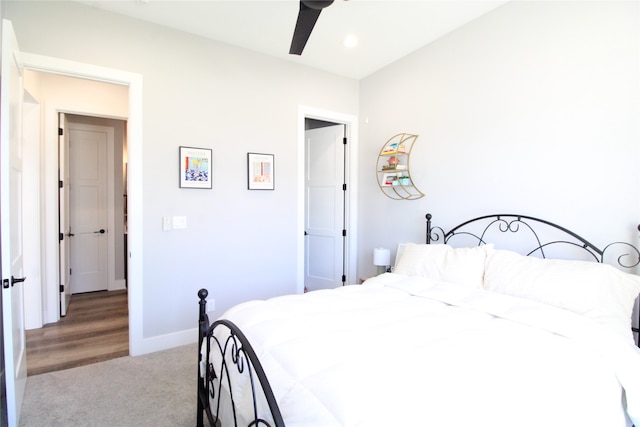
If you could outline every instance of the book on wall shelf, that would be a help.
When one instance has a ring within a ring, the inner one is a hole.
[[[404,154],[406,154],[406,149],[404,144],[392,143],[386,146],[385,146],[381,152],[381,155]]]
[[[408,170],[407,165],[403,165],[397,164],[398,165],[390,164],[385,164],[383,165],[382,166],[382,170]]]

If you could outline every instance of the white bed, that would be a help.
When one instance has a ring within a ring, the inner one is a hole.
[[[483,426],[608,427],[640,425],[640,350],[635,346],[631,332],[631,310],[640,289],[640,278],[603,264],[585,261],[560,261],[527,257],[486,245],[470,248],[407,244],[393,271],[368,280],[363,284],[239,304],[221,317],[238,326],[251,346],[268,381],[279,412],[274,420],[258,387],[258,401],[254,412],[248,379],[235,379],[237,371],[230,355],[241,355],[244,372],[246,355],[237,351],[226,353],[228,373],[215,375],[224,379],[214,395],[225,395],[231,390],[236,411],[217,409],[218,403],[210,404],[224,425],[250,425],[257,412],[267,425],[306,426]],[[221,357],[207,351],[208,340],[203,340],[202,362],[199,369],[202,376],[221,364]],[[219,334],[216,342],[243,345]]]

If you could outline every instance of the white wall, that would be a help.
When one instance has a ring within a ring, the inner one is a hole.
[[[638,2],[539,2],[512,2],[505,5],[361,81],[360,104],[361,124],[360,165],[372,165],[385,140],[400,132],[420,134],[411,159],[412,178],[427,196],[416,201],[393,201],[384,196],[377,187],[373,168],[360,167],[360,274],[373,273],[372,248],[384,246],[394,249],[399,241],[424,241],[424,214],[433,212],[435,224],[450,228],[465,219],[485,214],[515,212],[547,219],[576,231],[598,245],[621,239],[638,244],[636,226],[640,221],[640,131],[640,48]]]
[[[358,108],[358,83],[352,80],[298,66],[223,44],[111,14],[78,4],[63,2],[11,2],[5,5],[5,18],[12,20],[21,49],[27,52],[94,64],[141,74],[143,78],[144,144],[143,181],[144,191],[142,203],[143,217],[143,333],[145,338],[163,336],[195,328],[197,319],[197,289],[207,287],[216,302],[215,316],[238,301],[295,292],[297,285],[297,237],[302,231],[296,227],[298,175],[297,126],[299,104],[355,116]],[[178,149],[180,145],[213,148],[213,190],[178,189]],[[246,191],[246,152],[274,153],[276,160],[276,191]],[[162,231],[162,216],[186,215],[187,230]]]

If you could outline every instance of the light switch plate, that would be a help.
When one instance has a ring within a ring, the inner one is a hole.
[[[187,217],[185,216],[174,216],[173,219],[173,229],[186,229],[187,227]]]
[[[162,230],[165,231],[170,231],[172,228],[171,218],[166,216],[162,218]]]

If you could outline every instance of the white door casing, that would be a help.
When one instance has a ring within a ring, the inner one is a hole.
[[[59,179],[61,183],[59,187],[59,214],[60,250],[59,254],[60,262],[59,278],[60,292],[60,316],[65,316],[69,305],[72,290],[70,268],[70,250],[71,236],[69,216],[69,186],[70,182],[69,177],[69,140],[65,114],[61,113],[59,116],[59,128],[62,130],[59,133]]]
[[[301,105],[298,109],[298,174],[297,179],[298,187],[297,218],[299,234],[297,245],[297,292],[301,294],[304,290],[305,268],[305,244],[306,237],[303,232],[305,225],[305,212],[306,208],[305,197],[305,164],[306,160],[305,151],[306,140],[305,131],[305,122],[307,118],[342,124],[346,126],[347,145],[345,153],[346,177],[347,189],[345,207],[347,234],[345,241],[345,262],[346,284],[356,283],[357,273],[357,212],[358,186],[357,182],[358,172],[358,165],[356,153],[358,152],[358,120],[356,116]]]
[[[22,213],[23,223],[28,225],[22,229],[23,237],[23,261],[24,275],[29,278],[28,285],[23,287],[25,305],[24,310],[25,329],[30,330],[42,327],[44,314],[42,305],[43,291],[42,265],[41,260],[42,250],[41,237],[42,233],[41,192],[40,174],[42,163],[40,155],[42,109],[38,100],[31,95],[25,86],[22,113],[22,141],[21,146],[23,159],[30,159],[22,163]]]
[[[131,355],[135,356],[173,347],[182,343],[187,344],[192,335],[190,330],[183,334],[173,334],[166,339],[146,338],[143,333],[143,251],[143,181],[142,177],[143,163],[143,124],[142,116],[143,108],[143,78],[141,74],[46,56],[23,52],[22,57],[25,68],[35,71],[66,75],[73,77],[128,86],[128,114],[114,114],[103,110],[90,111],[73,106],[60,106],[54,110],[105,116],[127,120],[127,144],[128,172],[127,188],[128,202],[127,228],[128,236],[128,297],[129,319],[129,346]],[[57,289],[52,289],[47,283],[47,290],[52,293],[52,298],[47,297],[45,302],[47,306],[59,306],[59,294]],[[45,246],[54,248],[58,247],[57,234],[53,243],[49,232],[45,237]],[[57,252],[54,260],[45,259],[46,268],[55,263],[56,272],[59,266]],[[45,128],[51,128],[47,125],[52,121],[57,122],[57,112],[53,118],[45,112]],[[45,193],[57,194],[57,188],[46,187]],[[57,321],[52,308],[47,310],[50,315],[50,321]],[[49,173],[45,176],[55,179],[57,172]]]
[[[345,125],[335,125],[306,131],[305,161],[305,203],[305,286],[308,290],[329,289],[342,285],[345,261],[343,229],[346,231],[344,198],[345,170],[344,157],[345,147],[343,142]]]
[[[22,66],[19,59],[20,53],[11,21],[2,20],[2,44],[0,102],[0,204],[2,208],[0,222],[0,233],[2,276],[2,309],[7,409],[8,425],[13,426],[18,425],[22,401],[26,384],[26,352],[23,307],[23,284],[15,281],[23,279],[22,252],[22,198],[21,177],[22,173],[21,144],[21,117],[23,93],[22,78]]]
[[[70,257],[72,284],[71,293],[91,292],[110,289],[109,259],[113,259],[109,242],[111,226],[109,219],[113,203],[109,204],[109,174],[109,170],[113,171],[113,128],[73,123],[68,123],[69,145],[69,181],[70,199],[69,212],[71,252]]]

